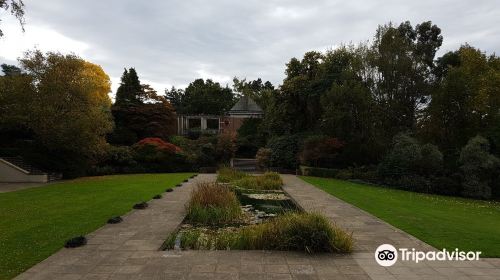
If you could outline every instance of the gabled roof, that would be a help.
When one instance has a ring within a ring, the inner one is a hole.
[[[229,112],[229,115],[242,114],[263,114],[263,110],[260,107],[254,100],[247,96],[242,96],[237,103],[233,106]]]

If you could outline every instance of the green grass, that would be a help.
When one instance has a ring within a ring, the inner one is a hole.
[[[312,177],[300,177],[305,181],[312,184],[337,197],[360,208],[405,231],[439,249],[443,248],[465,250],[482,251],[481,257],[500,257],[500,203],[460,198],[416,193],[331,179]]]
[[[0,194],[0,279],[9,279],[41,261],[63,247],[65,241],[74,236],[87,234],[104,225],[110,217],[124,214],[131,210],[133,205],[138,202],[151,200],[152,196],[162,192],[189,177],[193,173],[178,173],[174,174],[151,174],[89,177],[57,183],[44,187],[34,188],[13,192]]]

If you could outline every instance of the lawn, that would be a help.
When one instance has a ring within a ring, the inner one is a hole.
[[[150,200],[154,195],[162,192],[189,177],[192,173],[177,173],[173,174],[152,174],[88,177],[52,184],[45,187],[34,188],[8,193],[0,193],[0,279],[9,279],[41,261],[63,247],[65,240],[78,235],[89,233],[104,225],[109,217],[124,214],[131,210],[133,205],[137,202]]]
[[[452,249],[458,248],[465,251],[482,251],[481,257],[500,257],[500,203],[460,198],[416,193],[374,186],[333,179],[310,177],[300,177],[305,181],[314,185],[327,192],[376,216],[392,225],[405,231],[439,249],[445,248]]]

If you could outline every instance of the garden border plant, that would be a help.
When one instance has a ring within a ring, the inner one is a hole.
[[[197,184],[197,188],[192,191],[190,199],[186,207],[187,211],[186,220],[191,223],[196,224],[218,225],[219,224],[235,222],[240,218],[242,212],[237,198],[235,194],[228,186],[217,183],[201,182]]]

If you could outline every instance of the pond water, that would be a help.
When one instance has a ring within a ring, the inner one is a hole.
[[[256,212],[263,212],[267,214],[281,214],[288,211],[300,211],[296,205],[290,198],[287,194],[282,191],[264,192],[248,190],[237,190],[236,193],[241,205],[245,206],[248,208],[250,208]]]

